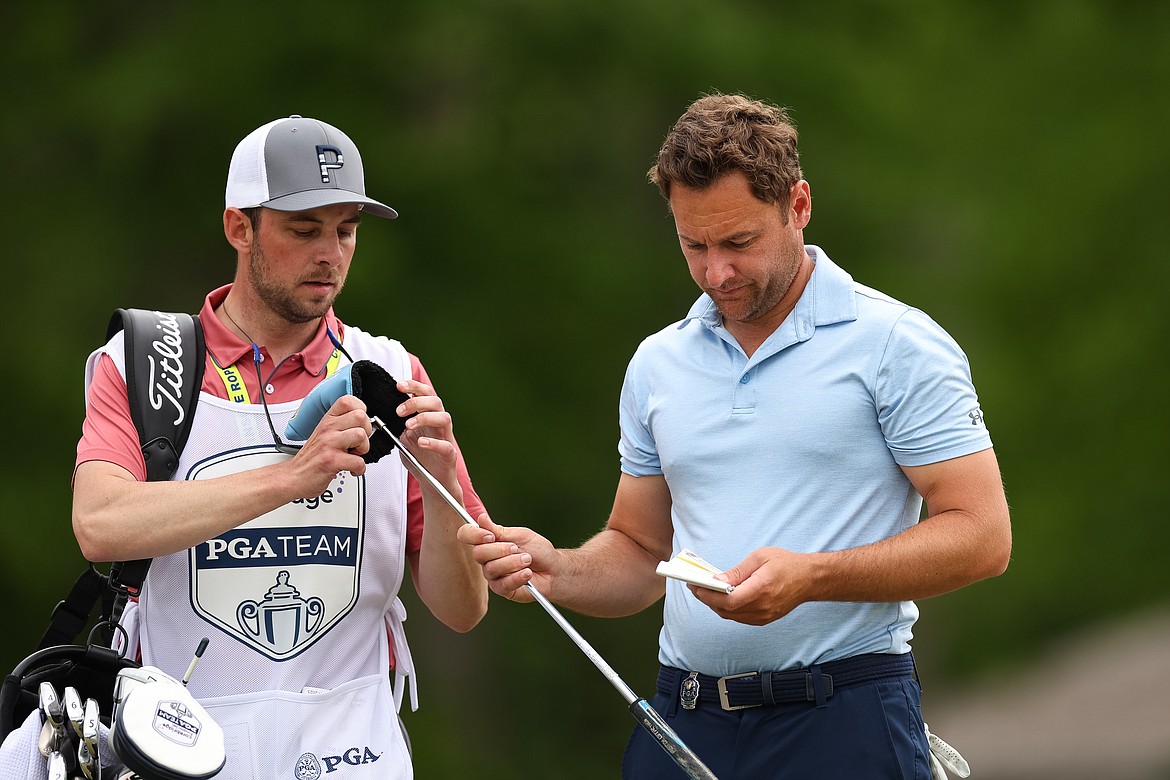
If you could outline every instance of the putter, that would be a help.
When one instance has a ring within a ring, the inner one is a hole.
[[[342,394],[353,394],[365,403],[374,430],[385,432],[407,463],[408,470],[435,490],[446,503],[468,524],[479,527],[466,510],[429,472],[402,443],[396,433],[380,418],[383,413],[396,424],[398,433],[405,431],[405,420],[396,416],[395,409],[407,396],[397,389],[395,380],[380,366],[368,360],[359,360],[349,366],[348,374],[339,372],[315,387],[303,401],[286,429],[286,434],[301,440],[307,439],[326,412]],[[577,646],[627,702],[630,713],[692,780],[718,780],[715,776],[645,699],[638,697],[613,669],[532,583],[528,582],[525,586],[535,600]]]
[[[569,637],[627,702],[630,713],[692,780],[719,780],[712,772],[670,727],[662,716],[644,699],[639,697],[604,659],[563,616],[560,612],[530,581],[524,584],[535,600]],[[371,421],[374,427],[389,436],[395,446],[412,467],[417,476],[427,482],[466,523],[480,527],[466,510],[402,443],[401,441],[377,415],[371,415]]]

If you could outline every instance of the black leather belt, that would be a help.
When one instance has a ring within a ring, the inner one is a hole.
[[[716,678],[671,667],[662,667],[658,676],[657,691],[665,695],[678,696],[684,708],[692,709],[697,701],[716,702],[725,710],[730,711],[755,707],[816,701],[820,705],[838,690],[882,679],[912,678],[915,672],[913,656],[907,653],[898,655],[884,654],[866,654],[794,670],[780,671],[758,671]]]

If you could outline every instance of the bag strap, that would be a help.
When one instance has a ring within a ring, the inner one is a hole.
[[[121,331],[125,332],[125,359],[127,394],[132,418],[138,432],[149,481],[169,480],[177,470],[179,457],[190,433],[204,373],[206,348],[201,323],[196,315],[139,309],[117,309],[107,327],[107,341]],[[102,618],[104,622],[118,622],[128,596],[139,591],[149,568],[150,559],[113,563],[108,577],[90,566],[83,572],[66,597],[54,609],[38,649],[71,643],[85,626],[96,602],[102,599]]]
[[[131,416],[138,432],[149,481],[167,481],[177,471],[179,456],[188,438],[198,400],[205,364],[205,343],[201,324],[197,315],[138,309],[117,309],[111,318],[107,331],[107,339],[124,330],[126,380]],[[116,591],[126,590],[135,593],[140,589],[150,565],[149,559],[113,563],[109,582]],[[124,597],[115,608],[119,614],[111,616],[116,620],[120,615]]]
[[[131,415],[138,432],[147,471],[147,479],[151,481],[170,480],[177,468],[179,455],[187,440],[198,399],[205,362],[205,344],[201,323],[196,315],[136,309],[118,309],[112,317],[107,332],[107,340],[124,329],[126,348],[125,353],[126,379]]]
[[[112,602],[107,610],[106,594],[112,594],[106,577],[91,566],[85,569],[72,587],[66,598],[60,601],[53,610],[50,617],[50,623],[36,649],[41,650],[54,646],[71,644],[89,621],[94,605],[99,599],[103,599],[103,614],[107,611],[112,611]]]

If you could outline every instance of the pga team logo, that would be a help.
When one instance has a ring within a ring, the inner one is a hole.
[[[317,780],[321,777],[322,771],[321,764],[313,753],[304,753],[298,758],[294,771],[294,777],[298,780]]]
[[[278,661],[295,657],[323,636],[352,609],[357,601],[364,521],[363,479],[346,473],[339,474],[320,496],[287,504],[191,549],[190,553],[191,601],[197,614],[265,656]],[[264,448],[249,448],[209,458],[193,467],[189,479],[208,479],[270,465],[289,457]]]
[[[329,774],[349,766],[357,766],[375,763],[381,758],[381,754],[376,753],[368,746],[363,748],[359,747],[351,747],[339,755],[323,755],[320,759],[313,753],[304,753],[298,759],[294,768],[294,777],[298,780],[317,780],[324,774]]]

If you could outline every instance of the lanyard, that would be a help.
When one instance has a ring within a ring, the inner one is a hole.
[[[236,403],[249,404],[253,403],[237,364],[221,368],[213,359],[213,363],[225,386],[228,399]],[[335,349],[326,365],[326,377],[331,376],[338,369],[341,357],[341,349]]]

